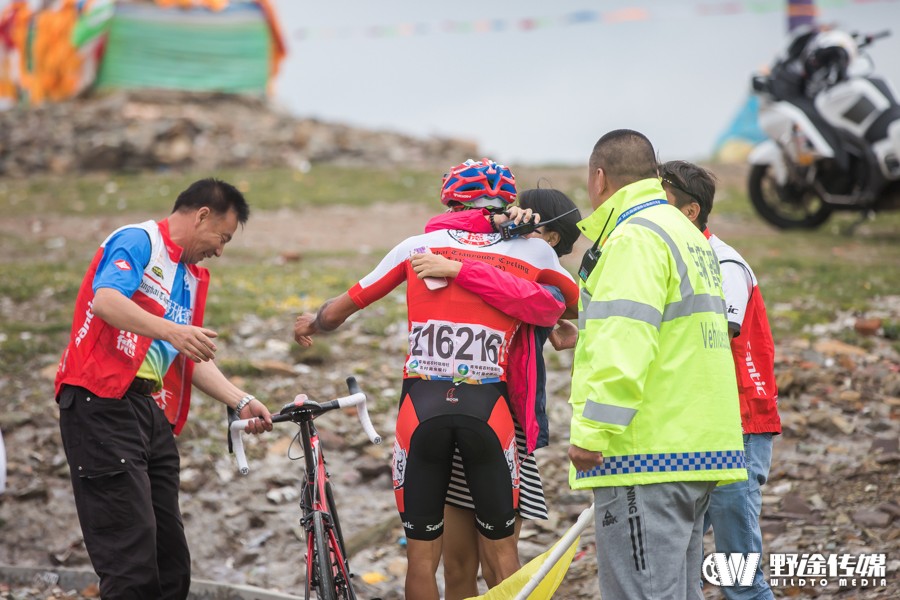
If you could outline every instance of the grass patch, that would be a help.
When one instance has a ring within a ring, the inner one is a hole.
[[[877,306],[880,296],[897,295],[900,278],[900,240],[871,232],[850,238],[833,236],[829,231],[777,233],[766,238],[734,236],[727,241],[741,252],[754,269],[769,311],[774,333],[779,337],[802,334],[806,326],[833,321],[837,311],[853,311],[861,314]],[[893,215],[877,225],[880,229],[900,232],[900,220]]]
[[[7,216],[22,216],[46,213],[65,215],[105,215],[129,212],[148,212],[166,214],[171,208],[177,195],[197,179],[214,176],[239,187],[254,210],[298,209],[312,205],[364,205],[377,202],[395,202],[439,197],[441,173],[400,169],[346,168],[328,165],[316,165],[307,173],[286,169],[250,170],[225,170],[217,172],[162,172],[127,174],[87,174],[74,177],[45,176],[22,179],[10,179],[0,182],[0,211]]]
[[[169,171],[122,174],[91,173],[70,177],[48,175],[0,181],[0,210],[6,216],[24,216],[49,213],[61,215],[112,215],[133,212],[168,213],[177,195],[198,179],[213,176],[237,186],[245,195],[253,210],[300,209],[304,207],[339,204],[360,206],[380,202],[390,203],[433,199],[437,205],[443,171],[439,169],[355,168],[330,165],[315,165],[306,173],[284,168],[257,170],[227,170],[178,173]],[[580,207],[589,206],[584,188],[585,169],[558,167],[541,168],[527,167],[515,170],[520,189],[554,186],[569,194]]]
[[[312,260],[304,260],[303,263],[280,265],[272,263],[260,263],[258,259],[238,262],[223,263],[213,266],[205,319],[210,326],[223,328],[220,333],[227,335],[229,327],[243,315],[252,313],[261,318],[283,315],[295,315],[317,309],[324,301],[345,291],[357,281],[366,272],[355,265],[346,266],[341,258],[320,256]]]
[[[58,358],[70,330],[74,300],[81,278],[82,273],[65,266],[44,262],[38,259],[0,265],[0,340],[0,374],[14,376],[28,370],[41,368],[48,354]]]
[[[49,299],[62,296],[74,298],[80,285],[84,270],[88,265],[74,262],[50,263],[39,256],[33,256],[31,260],[0,264],[0,297],[15,303],[23,303],[42,298]]]

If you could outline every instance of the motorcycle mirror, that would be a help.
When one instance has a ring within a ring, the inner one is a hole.
[[[769,89],[769,82],[767,77],[757,75],[752,78],[752,89],[756,92],[767,92]]]

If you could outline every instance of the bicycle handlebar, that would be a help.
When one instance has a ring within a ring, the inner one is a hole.
[[[293,420],[295,413],[303,412],[312,413],[316,416],[337,408],[356,407],[359,420],[370,441],[374,444],[381,444],[382,438],[374,429],[367,410],[367,397],[360,389],[354,377],[347,377],[347,385],[352,394],[323,403],[319,403],[306,399],[305,395],[298,395],[293,402],[285,406],[279,414],[272,416],[273,423]],[[252,419],[240,419],[230,423],[229,428],[230,440],[238,465],[239,470],[242,475],[249,474],[249,467],[240,434]]]

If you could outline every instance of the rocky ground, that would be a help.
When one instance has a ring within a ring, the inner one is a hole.
[[[329,163],[347,165],[427,164],[454,165],[461,156],[477,156],[477,145],[470,141],[436,136],[424,139],[387,131],[373,131],[311,118],[296,118],[258,97],[147,90],[139,92],[104,93],[71,101],[0,112],[0,176],[20,176],[35,173],[60,174],[91,171],[165,169],[169,168],[210,170],[234,167],[288,167],[303,170],[311,163]]]
[[[764,490],[763,527],[768,552],[820,554],[886,553],[886,585],[855,585],[801,586],[798,578],[775,589],[777,597],[870,599],[898,597],[900,562],[900,357],[892,324],[900,322],[900,296],[882,298],[878,309],[865,314],[842,314],[833,322],[792,339],[778,339],[777,370],[785,434],[776,440],[771,477]],[[382,447],[370,445],[351,414],[333,413],[320,420],[321,436],[337,489],[338,504],[361,598],[401,599],[405,562],[404,541],[391,494],[390,459],[395,400],[399,390],[397,357],[404,347],[403,321],[390,323],[381,334],[356,317],[329,339],[330,355],[302,355],[293,350],[285,321],[245,317],[235,328],[235,335],[221,344],[220,358],[249,357],[262,377],[253,381],[258,397],[283,400],[299,383],[318,400],[343,392],[343,376],[354,373],[377,405],[375,425],[386,438]],[[243,478],[224,449],[225,420],[191,419],[180,441],[182,460],[182,506],[196,577],[300,594],[305,569],[298,507],[299,455],[288,430],[247,440],[252,471]],[[56,348],[31,370],[0,379],[0,395],[9,410],[0,411],[0,421],[9,457],[8,491],[0,497],[0,565],[89,568],[71,498],[68,470],[59,440],[56,411],[49,399]],[[569,491],[567,484],[566,437],[570,411],[566,403],[571,352],[555,354],[548,348],[548,389],[551,402],[552,444],[538,454],[551,511],[551,520],[526,525],[520,551],[525,560],[548,548],[590,503],[589,495]],[[557,596],[561,598],[597,598],[593,535],[590,529]],[[28,600],[97,597],[96,589],[61,590],[49,579],[11,587],[0,581],[0,599]],[[23,402],[37,388],[46,390],[46,402]],[[8,303],[1,305],[3,319],[15,318]],[[214,411],[199,400],[198,415]],[[271,243],[271,235],[257,234],[259,244]],[[256,215],[276,222],[284,215]],[[717,590],[707,586],[708,598],[719,597]]]

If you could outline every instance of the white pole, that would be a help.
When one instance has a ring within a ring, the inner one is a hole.
[[[589,526],[593,518],[594,508],[594,503],[582,512],[576,522],[563,536],[539,569],[530,579],[525,587],[516,595],[515,600],[527,600],[528,596],[532,593],[574,542],[577,537]]]

